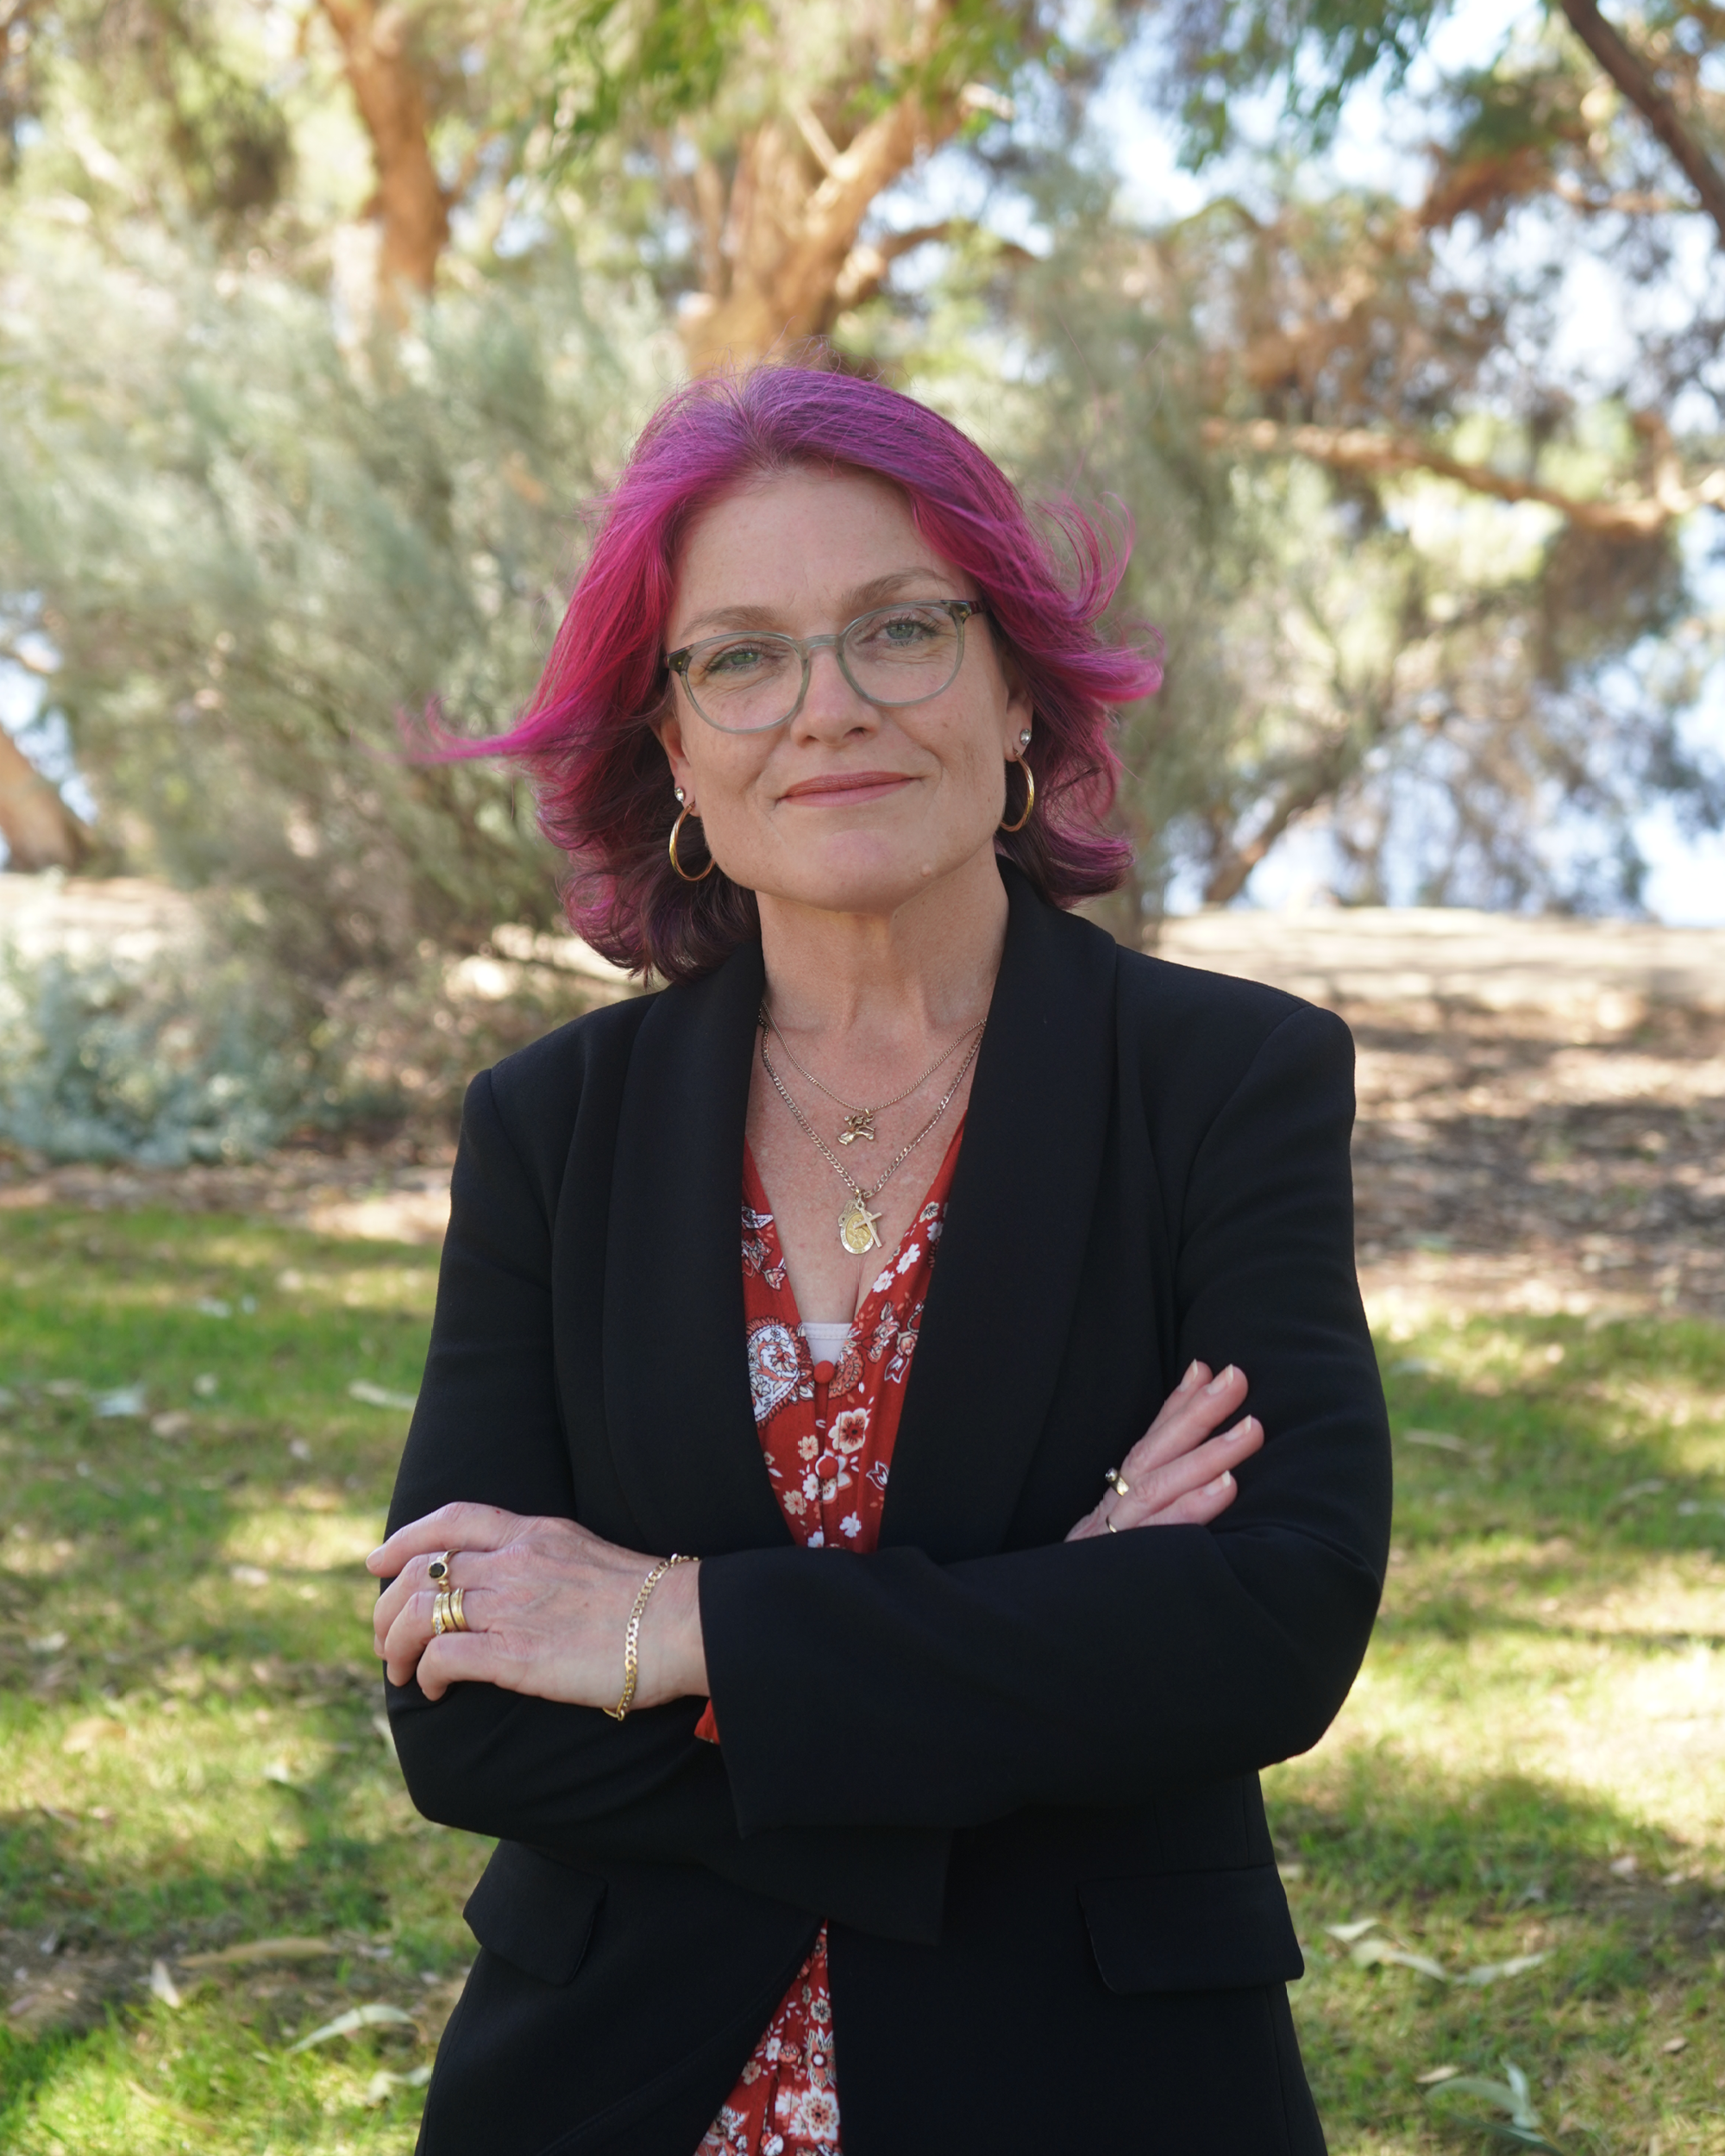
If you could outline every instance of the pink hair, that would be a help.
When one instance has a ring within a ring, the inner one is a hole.
[[[1131,868],[1129,842],[1104,826],[1120,774],[1108,724],[1112,707],[1154,693],[1163,679],[1158,640],[1142,649],[1107,642],[1096,627],[1123,574],[1132,533],[1118,543],[1071,502],[1052,512],[1072,554],[1075,573],[1064,577],[1011,483],[975,442],[932,411],[880,383],[802,365],[764,365],[735,379],[702,379],[675,392],[649,421],[616,487],[599,506],[597,536],[530,709],[507,736],[444,749],[459,755],[504,752],[522,758],[535,778],[542,828],[574,865],[564,898],[572,926],[609,959],[675,981],[699,977],[760,931],[755,897],[718,872],[696,884],[680,881],[668,862],[667,842],[676,811],[666,758],[652,730],[670,689],[663,645],[682,536],[699,513],[756,476],[805,467],[872,473],[899,489],[926,542],[976,584],[1000,655],[1029,692],[1035,716],[1036,810],[1023,830],[995,841],[1045,899],[1064,906],[1117,887]]]

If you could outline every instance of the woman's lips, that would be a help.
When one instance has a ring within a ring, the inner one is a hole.
[[[797,783],[779,798],[783,801],[793,801],[809,805],[843,805],[875,799],[913,782],[909,774],[888,771],[865,771],[827,774]]]

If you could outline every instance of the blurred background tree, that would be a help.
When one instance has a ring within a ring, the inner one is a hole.
[[[1169,645],[1168,688],[1121,721],[1140,882],[1111,918],[1132,934],[1170,893],[1225,903],[1295,833],[1325,834],[1324,877],[1340,897],[1633,909],[1647,874],[1637,830],[1652,804],[1696,830],[1725,824],[1725,781],[1692,724],[1719,657],[1725,13],[1702,0],[1603,15],[1583,0],[1496,14],[1454,65],[1440,0],[1098,0],[1086,11],[1033,0],[434,0],[276,6],[265,0],[0,1],[0,649],[28,760],[0,750],[0,824],[16,865],[128,865],[201,889],[307,995],[555,915],[555,873],[513,775],[487,765],[425,768],[402,754],[401,718],[434,700],[463,730],[496,730],[525,697],[580,558],[581,500],[606,482],[640,421],[679,375],[829,341],[831,364],[878,369],[969,425],[1032,491],[1116,494],[1138,525],[1122,615],[1157,623]],[[1178,141],[1181,214],[1121,185],[1138,141]],[[1345,154],[1367,115],[1376,160]]]

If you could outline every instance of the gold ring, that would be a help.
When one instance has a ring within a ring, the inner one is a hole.
[[[434,1636],[441,1637],[447,1632],[472,1630],[463,1613],[464,1589],[458,1587],[452,1589],[439,1590],[435,1599],[432,1620]]]
[[[428,1569],[429,1577],[434,1584],[441,1584],[447,1582],[453,1553],[448,1550],[432,1554]]]
[[[1114,1535],[1118,1532],[1111,1516],[1105,1518],[1105,1526],[1108,1532]]]
[[[450,1629],[461,1632],[471,1630],[464,1614],[464,1589],[458,1586],[448,1591]]]
[[[440,1637],[448,1629],[448,1595],[441,1589],[435,1595],[432,1615],[432,1629],[434,1636]]]
[[[1119,1469],[1112,1467],[1105,1472],[1104,1479],[1120,1496],[1123,1497],[1129,1495],[1131,1487]]]

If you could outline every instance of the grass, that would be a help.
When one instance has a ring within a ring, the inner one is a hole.
[[[380,1733],[360,1558],[377,1537],[405,1416],[350,1395],[351,1383],[411,1395],[431,1306],[435,1256],[212,1217],[49,1211],[0,1215],[0,2150],[22,2156],[411,2150],[423,2069],[472,1950],[458,1913],[485,1846],[417,1821]],[[1725,1331],[1696,1322],[1519,1318],[1440,1323],[1381,1343],[1397,1438],[1399,1514],[1386,1611],[1363,1679],[1325,1745],[1268,1777],[1273,1820],[1310,1972],[1294,1995],[1309,2065],[1335,2156],[1552,2144],[1572,2156],[1725,2148]],[[1527,2076],[1531,2128],[1477,2093],[1435,2094],[1434,2071],[1503,2080],[1508,2061]],[[291,2053],[294,2041],[365,2002],[412,2017]],[[197,1955],[283,1937],[314,1942],[304,1958],[196,1964]],[[1450,1982],[1369,1954],[1387,1950],[1438,1964]],[[1541,1955],[1485,1984],[1453,1979]]]

